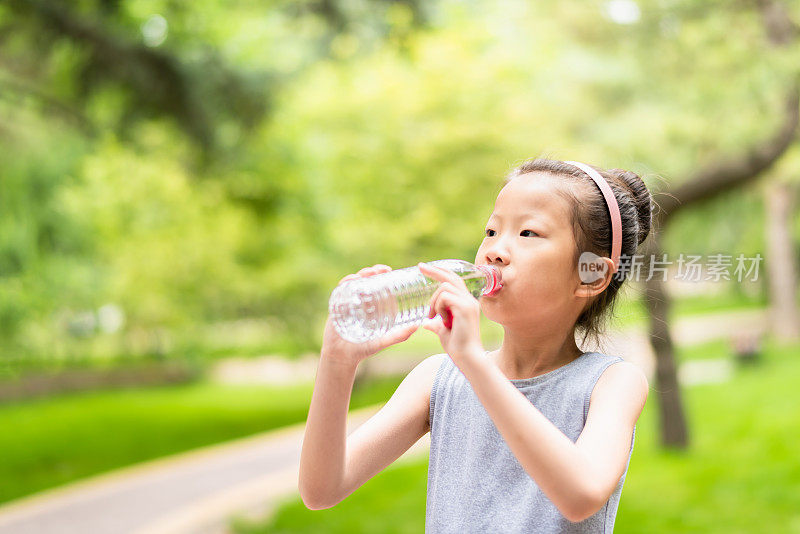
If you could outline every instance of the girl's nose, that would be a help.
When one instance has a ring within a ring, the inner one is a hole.
[[[485,257],[487,264],[494,264],[499,263],[504,264],[508,264],[508,255],[507,250],[496,247],[492,247],[486,250]]]

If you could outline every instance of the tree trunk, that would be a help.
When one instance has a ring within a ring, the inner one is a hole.
[[[800,339],[800,316],[797,305],[796,294],[798,285],[796,260],[794,253],[791,231],[791,218],[794,199],[791,185],[780,180],[774,180],[766,187],[766,246],[764,267],[767,271],[770,297],[770,321],[772,333],[781,341],[794,342]]]
[[[669,319],[670,301],[663,282],[657,275],[645,282],[645,300],[649,314],[649,325],[650,341],[656,356],[656,390],[659,394],[660,436],[662,446],[667,447],[685,449],[688,445],[688,434],[677,376],[674,349],[669,327]],[[649,272],[649,263],[652,258],[660,258],[662,253],[658,233],[651,235],[645,254]]]

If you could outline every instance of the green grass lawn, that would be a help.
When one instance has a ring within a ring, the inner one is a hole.
[[[739,368],[730,382],[684,388],[684,401],[688,419],[691,445],[687,452],[662,451],[657,444],[658,418],[657,397],[652,384],[648,402],[637,426],[637,439],[623,491],[615,527],[617,533],[666,532],[745,532],[800,533],[800,463],[797,452],[800,423],[797,388],[800,381],[800,346],[780,348],[768,341],[762,365]],[[267,523],[238,522],[235,527],[240,534],[273,533],[402,533],[421,532],[424,528],[427,458],[408,464],[391,466],[334,508],[320,511],[308,511],[297,497],[287,501]],[[679,359],[708,358],[710,353],[729,358],[724,344],[714,343],[682,350]]]
[[[5,501],[96,473],[173,453],[220,442],[303,421],[307,415],[313,386],[311,382],[287,387],[235,387],[199,383],[181,386],[129,389],[69,395],[0,406],[0,481],[0,501]],[[396,377],[373,380],[357,387],[351,399],[351,408],[387,401],[403,377]]]

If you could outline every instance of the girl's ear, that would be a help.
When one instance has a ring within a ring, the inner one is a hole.
[[[592,258],[587,259],[582,256],[579,266],[579,283],[575,291],[576,296],[584,298],[590,298],[599,294],[608,287],[614,275],[612,272],[613,267],[613,263],[610,258],[597,256],[589,252],[584,254],[591,254]]]

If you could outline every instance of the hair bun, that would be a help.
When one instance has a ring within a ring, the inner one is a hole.
[[[652,196],[644,182],[636,173],[622,169],[612,169],[607,172],[612,175],[628,190],[632,197],[637,210],[639,227],[638,238],[638,244],[642,243],[650,233],[652,221],[651,216],[653,204]]]

